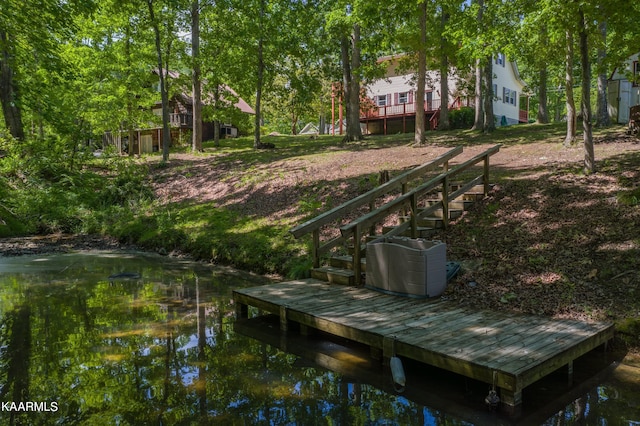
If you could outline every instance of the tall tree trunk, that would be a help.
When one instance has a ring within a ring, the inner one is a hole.
[[[567,131],[564,143],[564,147],[569,147],[575,142],[577,131],[577,117],[573,91],[573,79],[574,53],[573,46],[574,42],[572,33],[568,30],[566,33],[566,54],[565,77],[566,102],[567,116]]]
[[[583,127],[584,133],[583,137],[584,143],[584,170],[587,174],[595,172],[595,158],[592,132],[590,90],[590,82],[591,76],[588,43],[588,30],[585,18],[584,10],[581,6],[579,11],[580,23],[579,37],[582,71],[582,101],[581,108],[583,120]]]
[[[425,140],[425,127],[426,121],[424,103],[426,80],[426,52],[427,14],[427,2],[423,1],[419,6],[420,45],[418,51],[417,89],[415,104],[415,123],[414,142],[417,144],[424,144]]]
[[[598,71],[597,84],[597,118],[596,125],[599,127],[606,127],[611,125],[611,120],[608,111],[607,81],[606,64],[605,65],[606,58],[607,25],[606,21],[601,21],[598,26],[602,38],[601,43],[601,47],[598,48],[597,57],[597,67]]]
[[[191,21],[192,31],[191,37],[193,66],[192,73],[192,89],[193,119],[192,142],[192,151],[202,151],[202,135],[203,131],[202,112],[201,81],[200,54],[200,26],[199,21],[200,11],[199,0],[193,0],[191,6],[192,23]]]
[[[133,151],[133,141],[135,137],[134,126],[134,116],[135,112],[134,101],[135,97],[134,93],[134,89],[130,83],[131,78],[127,78],[126,86],[127,114],[126,126],[128,141],[128,149],[127,154],[132,157],[135,153]],[[128,21],[125,33],[125,56],[127,65],[131,63],[131,23]],[[131,72],[131,68],[127,66],[127,72]],[[122,150],[122,143],[119,148]]]
[[[218,148],[219,146],[220,148],[220,137],[221,127],[220,120],[215,119],[213,123],[214,125],[214,147]]]
[[[483,131],[486,133],[490,133],[494,131],[496,127],[493,109],[493,101],[494,97],[493,88],[493,58],[488,56],[485,66],[485,71],[483,74],[484,85],[483,89],[485,94],[484,99],[484,124]]]
[[[0,102],[2,105],[3,114],[6,126],[13,137],[19,140],[24,140],[24,132],[20,102],[19,90],[17,85],[14,80],[11,49],[12,37],[5,30],[0,28],[0,45],[2,50],[0,58]]]
[[[485,117],[483,107],[483,77],[482,62],[480,58],[477,57],[475,67],[475,110],[474,123],[472,129],[475,130],[483,130],[485,126],[484,119]],[[483,18],[484,0],[477,0],[478,5],[477,20],[478,28],[482,28],[483,26],[482,22]]]
[[[349,50],[349,44],[348,35],[343,35],[340,40],[341,44],[342,77],[342,83],[343,97],[345,105],[348,104],[350,98],[351,84],[352,73],[351,72],[351,64]],[[339,121],[340,119],[339,128],[342,133],[342,114],[340,114]],[[340,107],[343,105],[341,103]],[[335,122],[334,125],[335,128]]]
[[[539,83],[539,91],[538,95],[539,97],[537,117],[536,121],[539,124],[545,124],[549,123],[548,102],[548,73],[546,61],[542,61],[539,65],[538,71]],[[548,29],[546,23],[542,23],[540,30],[540,34],[541,42],[545,45],[547,45],[549,40],[548,33]]]
[[[159,23],[156,21],[154,10],[153,0],[147,0],[151,23],[154,30],[156,51],[157,56],[158,72],[160,83],[162,110],[163,131],[162,140],[162,146],[163,152],[162,157],[164,162],[168,161],[169,157],[169,149],[171,141],[169,113],[169,108],[168,89],[166,80],[168,77],[168,71],[163,64],[163,58]]]
[[[220,146],[220,134],[221,128],[219,119],[215,118],[214,123],[214,145],[216,148]],[[219,107],[220,97],[220,84],[216,83],[214,89],[214,97],[213,101],[214,115],[215,117]]]
[[[350,40],[346,39],[346,55],[343,47],[343,60],[349,62],[349,49],[351,53],[349,71],[347,78],[348,82],[348,94],[345,85],[346,113],[347,119],[345,141],[357,141],[363,139],[360,123],[360,79],[359,75],[360,71],[360,28],[358,24],[354,24]],[[343,71],[346,75],[347,68]]]
[[[539,94],[538,92],[539,99],[537,117],[537,124],[545,124],[549,123],[548,110],[547,87],[548,89],[548,73],[547,68],[545,64],[542,64],[538,72],[539,80]]]
[[[264,40],[265,36],[263,32],[264,18],[266,5],[265,4],[265,0],[260,0],[259,21],[258,29],[259,33],[257,57],[257,77],[256,88],[254,132],[254,142],[253,147],[256,149],[262,148],[262,144],[260,139],[261,129],[261,100],[264,81],[264,71],[265,67],[264,58]]]
[[[438,130],[447,130],[450,128],[449,117],[449,98],[448,75],[449,64],[447,52],[446,50],[447,40],[444,34],[446,24],[449,18],[449,17],[443,10],[441,18],[441,25],[440,32],[441,36],[440,57],[440,85],[441,107],[439,117]]]
[[[471,130],[482,130],[484,127],[484,119],[483,96],[483,77],[481,60],[477,58],[475,69],[475,108],[474,123]]]
[[[291,120],[291,131],[294,136],[298,134],[297,131],[297,125],[298,119],[297,115],[295,111],[295,107],[293,106],[292,105]]]

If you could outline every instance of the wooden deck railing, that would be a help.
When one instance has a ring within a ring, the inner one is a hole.
[[[403,104],[384,106],[379,107],[375,106],[371,109],[360,112],[361,119],[377,119],[398,117],[415,115],[416,110],[415,103],[407,103]],[[424,113],[430,113],[439,111],[441,107],[441,99],[424,100]],[[464,99],[458,96],[459,97],[454,98],[448,108],[451,110],[454,109],[459,109],[464,106],[472,106],[468,97]]]
[[[381,236],[391,236],[401,234],[409,229],[413,238],[417,237],[418,227],[418,220],[427,217],[437,210],[442,209],[443,224],[446,228],[448,220],[448,203],[468,191],[476,185],[483,184],[485,196],[489,191],[489,157],[498,152],[502,145],[497,145],[477,155],[454,168],[443,173],[397,198],[345,225],[340,228],[342,239],[348,242],[352,241],[354,249],[352,264],[355,276],[355,283],[359,286],[361,279],[361,258],[366,248],[362,243],[362,238],[368,234],[368,230],[375,227],[377,223],[383,222],[386,218],[400,210],[408,210],[411,218]],[[455,191],[450,192],[450,183],[452,178],[481,162],[484,163],[483,173],[462,183]],[[442,193],[442,202],[419,210],[418,206],[420,201],[426,198],[427,194],[431,193],[440,186]]]
[[[448,161],[463,152],[463,147],[457,147],[431,161],[405,172],[383,184],[349,201],[326,212],[293,228],[289,231],[296,239],[312,232],[312,257],[314,267],[319,267],[321,257],[329,251],[345,242],[345,238],[340,236],[321,242],[321,228],[343,220],[347,214],[368,204],[370,211],[375,210],[375,201],[399,189],[403,195],[408,192],[408,185],[411,181],[421,177],[426,173],[442,165],[444,170],[448,170]]]
[[[365,111],[361,111],[361,118],[375,119],[380,118],[403,117],[401,116],[415,115],[416,110],[415,103],[403,103],[405,104],[375,107],[371,110]],[[424,112],[430,112],[435,111],[439,109],[441,105],[441,99],[437,99],[433,100],[424,100]]]
[[[522,123],[528,123],[528,111],[526,110],[519,110],[519,122]]]

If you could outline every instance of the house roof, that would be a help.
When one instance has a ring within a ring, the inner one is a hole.
[[[635,53],[626,59],[622,67],[618,66],[614,68],[609,78],[609,80],[625,79],[625,70],[632,71],[630,68],[634,62],[640,60],[640,53]]]
[[[232,88],[225,84],[221,84],[220,87],[222,93],[230,93],[236,100],[233,105],[233,106],[237,108],[242,112],[248,114],[255,114],[254,109],[232,89]],[[193,101],[193,91],[189,92],[183,92],[179,95],[183,104],[192,105]],[[203,100],[206,104],[207,99],[210,103],[214,98],[214,93],[203,93]],[[179,72],[170,70],[165,74],[174,79],[178,79],[180,76]],[[155,74],[159,74],[157,68],[152,71]],[[220,99],[224,100],[224,95],[222,95]]]
[[[253,108],[236,93],[233,89],[223,83],[220,87],[222,93],[230,93],[232,97],[236,99],[235,103],[232,105],[237,108],[242,112],[249,114],[256,114]],[[193,100],[192,93],[193,92],[189,93],[184,92],[179,95],[183,104],[188,105],[193,105]],[[203,101],[205,104],[213,102],[214,97],[214,93],[206,93],[203,97]],[[220,95],[221,100],[225,101],[224,94]]]
[[[377,63],[380,64],[387,62],[389,67],[395,62],[399,61],[403,58],[409,55],[406,53],[399,53],[390,55],[382,56],[377,59]],[[511,65],[515,78],[523,87],[527,86],[526,82],[521,78],[517,65],[515,61],[509,61],[508,63]],[[405,70],[405,74],[410,74],[414,73],[413,71]],[[389,68],[386,73],[389,74]],[[393,71],[395,72],[395,68]]]
[[[517,81],[524,87],[528,86],[527,85],[522,79],[520,75],[519,70],[515,61],[510,61],[509,63],[511,64],[514,75]]]

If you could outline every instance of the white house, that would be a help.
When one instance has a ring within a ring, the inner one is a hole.
[[[367,133],[390,133],[414,131],[416,107],[414,100],[417,85],[415,71],[402,69],[400,62],[401,56],[390,56],[379,59],[387,65],[384,77],[369,84],[366,89],[371,105],[363,107],[361,122],[366,124]],[[494,112],[497,126],[527,122],[527,104],[521,106],[520,97],[525,86],[519,75],[516,63],[507,61],[503,54],[499,54],[494,60],[493,70]],[[438,71],[427,71],[424,108],[428,128],[435,130],[443,97],[440,92],[440,75]],[[449,93],[446,97],[450,110],[464,106],[473,106],[472,94],[461,84],[462,77],[455,68],[448,76]]]
[[[614,69],[608,83],[608,108],[610,116],[613,122],[625,124],[629,122],[629,110],[631,106],[640,105],[640,69],[639,54],[635,54],[628,58],[623,67]]]

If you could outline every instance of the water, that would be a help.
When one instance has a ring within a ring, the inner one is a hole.
[[[280,335],[277,320],[264,316],[236,324],[231,289],[268,283],[267,279],[235,271],[151,255],[98,252],[75,254],[0,258],[0,424],[162,425],[193,424],[284,425],[412,425],[555,424],[640,425],[640,373],[631,367],[605,368],[612,363],[600,353],[576,361],[575,371],[589,372],[575,381],[583,384],[565,387],[566,377],[559,373],[524,392],[525,410],[519,421],[488,410],[483,402],[488,390],[487,385],[406,361],[407,387],[400,395],[394,390],[389,372],[369,357],[366,348],[320,336],[305,338],[294,332],[287,336]]]

